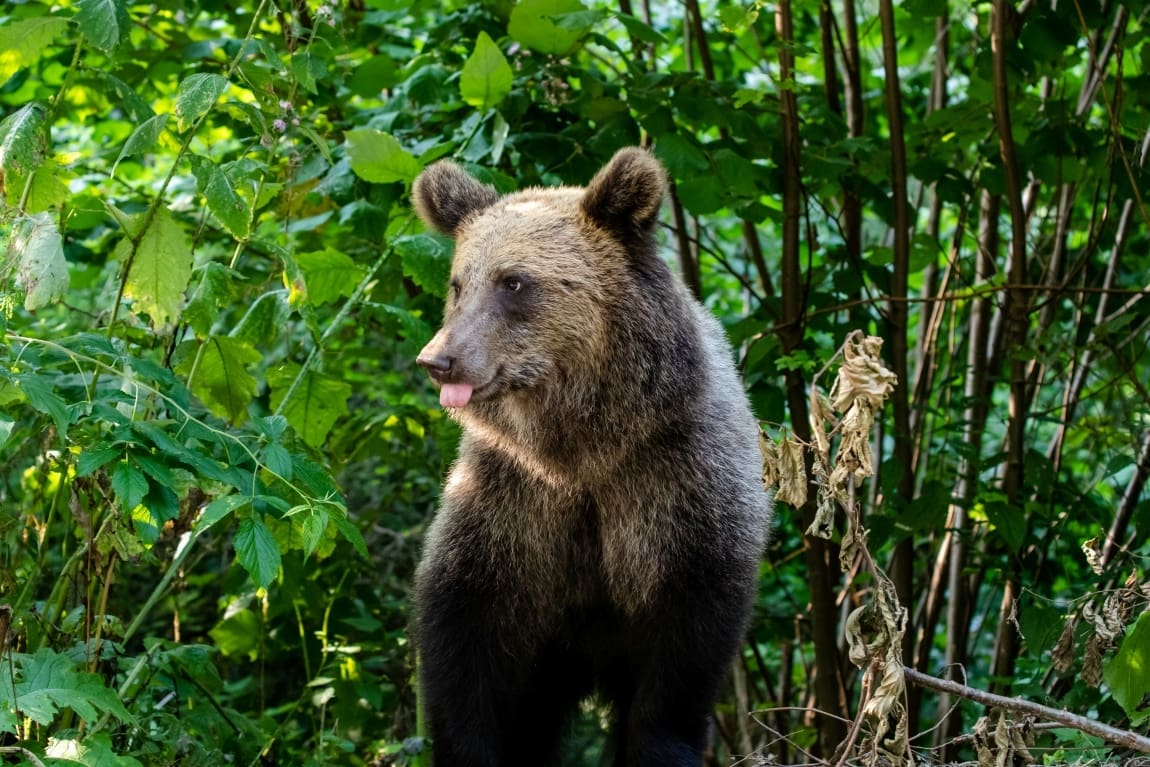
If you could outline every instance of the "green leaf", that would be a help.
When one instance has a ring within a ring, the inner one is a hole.
[[[9,246],[9,261],[16,264],[16,282],[25,292],[24,306],[30,312],[64,298],[69,284],[69,272],[63,249],[63,240],[51,213],[43,212],[19,220],[14,227]]]
[[[125,0],[78,0],[78,11],[75,18],[85,37],[96,47],[106,52],[111,52],[124,40],[128,37],[130,24]]]
[[[510,93],[513,82],[513,72],[503,53],[486,32],[480,32],[473,52],[462,68],[460,80],[460,93],[465,102],[483,111],[490,109],[497,105]]]
[[[261,631],[259,618],[251,609],[242,608],[233,612],[208,632],[219,651],[226,657],[232,658],[245,656],[254,660],[258,651]]]
[[[347,412],[346,402],[352,390],[348,384],[309,370],[301,379],[282,411],[295,431],[300,434],[308,445],[315,447],[322,445],[332,427],[339,418]],[[300,365],[286,364],[268,372],[267,378],[271,393],[271,405],[273,410],[278,410],[293,383],[299,375]]]
[[[22,68],[32,65],[39,59],[43,49],[52,43],[69,26],[69,21],[65,18],[53,16],[40,17],[11,21],[0,27],[0,86],[5,83]]]
[[[290,453],[283,446],[278,443],[271,443],[266,446],[263,452],[263,461],[269,470],[285,480],[290,480],[292,475],[292,463]]]
[[[198,73],[189,76],[179,83],[175,110],[178,118],[178,129],[182,132],[198,119],[210,111],[228,87],[228,80],[221,75]]]
[[[1003,501],[994,500],[986,502],[985,509],[988,519],[993,526],[995,531],[1012,552],[1017,553],[1020,549],[1025,539],[1027,528],[1027,523],[1023,509],[1015,505]]]
[[[41,162],[43,155],[43,127],[46,115],[45,107],[32,101],[0,121],[0,169],[6,174],[21,176],[26,174]],[[1,53],[0,62],[4,61]]]
[[[15,420],[5,414],[0,413],[0,447],[4,446],[10,438],[15,424]]]
[[[50,738],[45,753],[54,763],[58,761],[78,763],[87,767],[141,767],[141,762],[130,756],[118,755],[111,744],[111,738],[105,733],[85,734],[82,740],[59,737]]]
[[[235,272],[222,263],[210,262],[203,266],[197,278],[191,286],[188,299],[180,318],[189,323],[200,337],[208,336],[221,313],[219,309],[232,299],[232,287],[236,277]],[[265,298],[275,293],[262,295],[257,301],[257,305]]]
[[[334,301],[341,296],[350,296],[364,276],[364,270],[345,254],[328,247],[322,251],[299,254],[294,258],[303,275],[309,303],[315,306]]]
[[[1103,676],[1115,699],[1130,718],[1132,727],[1138,727],[1150,717],[1150,706],[1145,705],[1145,697],[1150,689],[1150,611],[1145,611],[1127,632],[1116,655],[1104,665]]]
[[[193,256],[187,237],[167,208],[160,206],[146,230],[133,242],[136,232],[129,231],[116,248],[113,256],[131,264],[123,294],[133,301],[133,310],[149,316],[156,327],[164,327],[178,315],[185,290],[191,277]],[[128,225],[140,223],[137,219]]]
[[[111,174],[114,175],[119,162],[127,157],[151,151],[157,144],[161,135],[166,127],[169,115],[165,113],[152,116],[136,127],[125,142],[112,168]]]
[[[668,44],[668,40],[660,33],[649,25],[636,17],[622,13],[618,13],[614,15],[622,24],[630,35],[641,42],[652,44]]]
[[[561,55],[569,53],[590,29],[590,27],[565,28],[554,22],[553,17],[587,10],[579,0],[520,0],[511,13],[507,32],[525,46],[542,53]]]
[[[305,512],[300,523],[303,548],[306,557],[310,557],[314,552],[322,539],[327,528],[329,517],[328,513],[322,509],[312,509]]]
[[[405,236],[395,240],[394,246],[401,257],[404,274],[423,289],[440,298],[445,297],[450,276],[451,264],[451,240],[429,233]]]
[[[202,532],[229,516],[235,511],[251,503],[253,498],[246,495],[235,494],[217,498],[205,506],[195,523],[196,532]]]
[[[263,522],[249,517],[240,522],[236,534],[234,544],[238,560],[251,576],[254,583],[261,588],[265,588],[271,584],[278,574],[281,564],[281,552],[271,532]]]
[[[131,511],[141,504],[149,489],[149,485],[146,477],[133,463],[125,461],[120,463],[111,476],[111,485],[125,510]]]
[[[235,164],[229,164],[222,167],[207,158],[193,155],[191,159],[200,192],[205,196],[209,209],[231,234],[238,239],[244,239],[249,236],[252,216],[252,204],[239,194],[236,176],[240,175]]]
[[[181,345],[181,357],[176,370],[190,378],[190,389],[211,411],[235,424],[240,424],[246,418],[248,405],[254,396],[257,388],[257,381],[246,369],[262,359],[262,354],[235,338],[213,335],[203,342],[202,354],[197,351],[198,341],[188,341]],[[196,365],[197,352],[200,359]],[[192,377],[193,364],[196,371]]]
[[[76,463],[76,473],[78,477],[87,477],[110,462],[123,456],[124,449],[116,446],[108,447],[99,447],[89,446],[80,453]]]
[[[373,183],[412,182],[422,169],[420,162],[400,145],[399,141],[391,135],[377,130],[369,129],[356,129],[345,133],[348,149],[348,155],[352,169],[360,178]]]
[[[33,656],[19,654],[13,655],[21,669],[23,679],[15,684],[15,701],[11,698],[13,687],[10,683],[0,685],[0,709],[15,707],[26,717],[43,726],[51,725],[59,710],[69,708],[85,722],[95,722],[102,711],[124,722],[132,722],[132,716],[125,708],[114,691],[104,686],[99,675],[77,671],[73,662],[68,656],[59,654],[48,648],[42,648]]]
[[[66,436],[68,426],[71,418],[65,401],[52,390],[43,377],[32,374],[16,375],[16,382],[27,398],[28,402],[34,409],[51,417],[55,423],[61,436]]]

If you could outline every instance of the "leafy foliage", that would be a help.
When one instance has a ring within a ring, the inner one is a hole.
[[[584,183],[618,147],[647,142],[672,175],[666,242],[688,284],[726,324],[757,411],[772,433],[805,434],[812,379],[853,328],[882,336],[901,385],[880,424],[875,482],[856,490],[875,560],[886,562],[910,620],[902,660],[927,672],[963,666],[966,679],[1145,731],[1146,535],[1150,470],[1146,194],[1146,19],[1140,5],[887,3],[894,38],[839,4],[619,6],[574,0],[462,3],[399,2],[144,6],[118,0],[28,1],[0,9],[0,461],[0,747],[15,743],[40,759],[83,764],[426,764],[406,631],[406,597],[418,545],[458,436],[411,360],[437,327],[450,264],[450,241],[422,230],[409,209],[410,183],[427,164],[449,155],[504,193],[531,184]],[[803,749],[827,759],[845,737],[861,683],[838,645],[843,609],[871,595],[869,577],[837,566],[843,518],[828,545],[805,534],[813,509],[781,509],[749,641],[717,717],[716,760],[763,749],[785,764]],[[912,731],[931,733],[943,759],[980,712],[910,691]],[[1062,730],[1042,730],[1039,746],[1104,759],[1101,745]],[[596,764],[595,715],[581,722],[568,764]],[[899,81],[891,91],[877,75],[892,54]],[[797,717],[810,701],[828,717]],[[1013,128],[1000,127],[1004,92]]]

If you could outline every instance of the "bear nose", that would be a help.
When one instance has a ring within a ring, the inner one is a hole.
[[[437,378],[450,372],[453,366],[454,358],[440,354],[432,354],[428,355],[422,354],[417,359],[417,364],[428,370],[432,377]]]

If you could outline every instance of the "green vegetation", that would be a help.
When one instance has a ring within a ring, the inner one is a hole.
[[[908,1],[903,4],[642,4],[563,0],[297,2],[129,4],[122,0],[21,1],[0,7],[0,762],[25,765],[427,764],[406,630],[407,590],[424,529],[458,436],[413,360],[438,323],[451,242],[423,231],[409,207],[410,183],[428,162],[452,156],[499,190],[584,181],[620,146],[649,143],[675,182],[666,213],[666,249],[691,286],[726,324],[766,432],[811,443],[810,386],[853,329],[884,338],[883,358],[899,380],[875,427],[875,474],[852,494],[869,535],[860,553],[840,509],[828,540],[809,535],[818,493],[796,509],[781,504],[750,638],[717,718],[713,765],[756,751],[787,764],[831,759],[841,743],[857,761],[898,751],[871,738],[899,708],[849,724],[883,680],[851,664],[843,637],[852,607],[908,608],[900,655],[908,667],[1083,715],[1133,733],[1148,733],[1150,387],[1150,221],[1146,159],[1150,145],[1150,39],[1146,3]],[[963,758],[1024,747],[1019,715],[979,722],[984,707],[909,685],[902,722],[918,757]],[[1027,733],[1033,757],[1051,762],[1118,760],[1128,752],[1066,726]],[[597,713],[590,707],[573,740],[569,765],[598,764]],[[888,591],[865,564],[867,550],[891,577]]]

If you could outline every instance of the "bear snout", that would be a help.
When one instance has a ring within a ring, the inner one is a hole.
[[[441,382],[444,378],[450,374],[455,364],[455,358],[441,353],[428,353],[426,350],[418,356],[416,361],[418,365],[426,369],[434,380]]]

